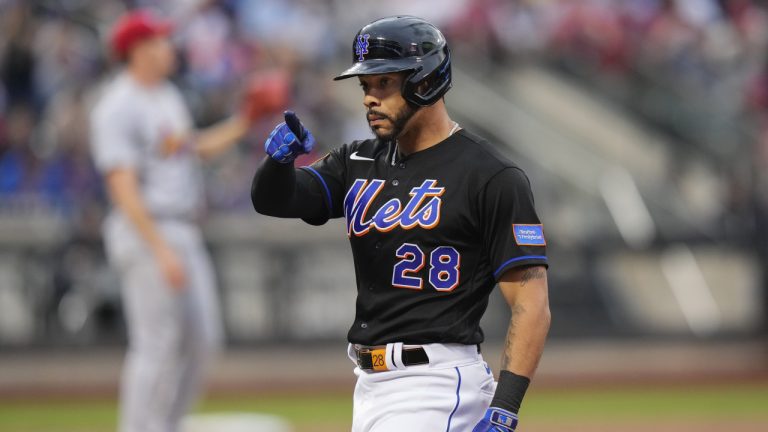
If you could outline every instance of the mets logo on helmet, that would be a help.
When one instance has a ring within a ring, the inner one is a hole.
[[[370,34],[362,34],[364,35],[359,35],[357,41],[355,45],[355,52],[358,57],[358,61],[364,61],[364,54],[368,54],[369,40]]]

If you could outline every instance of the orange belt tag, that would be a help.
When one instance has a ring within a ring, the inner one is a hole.
[[[377,372],[385,371],[389,370],[386,364],[385,355],[386,357],[386,348],[370,350],[371,356],[373,369]]]

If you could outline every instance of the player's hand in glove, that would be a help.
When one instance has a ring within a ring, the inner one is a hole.
[[[495,407],[490,407],[486,412],[484,417],[474,428],[472,432],[514,432],[518,422],[518,415],[503,409]]]
[[[518,413],[524,396],[530,382],[529,378],[524,376],[515,374],[508,370],[501,370],[494,397],[482,420],[474,427],[473,432],[514,432],[518,424]]]
[[[272,132],[265,142],[265,151],[273,160],[285,164],[293,162],[299,155],[309,153],[315,144],[315,140],[311,133],[304,127],[293,111],[285,111],[285,122],[279,124]]]

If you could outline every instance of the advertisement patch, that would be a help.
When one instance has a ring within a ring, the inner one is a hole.
[[[514,237],[518,246],[545,246],[546,243],[543,232],[543,225],[539,224],[513,224]]]

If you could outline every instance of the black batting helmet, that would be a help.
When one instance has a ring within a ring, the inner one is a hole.
[[[339,80],[361,75],[371,75],[410,71],[403,84],[402,95],[406,101],[419,106],[429,106],[438,101],[451,88],[451,61],[450,52],[445,38],[438,28],[422,19],[411,16],[394,16],[377,20],[363,27],[357,34],[353,42],[353,65],[334,79]]]

